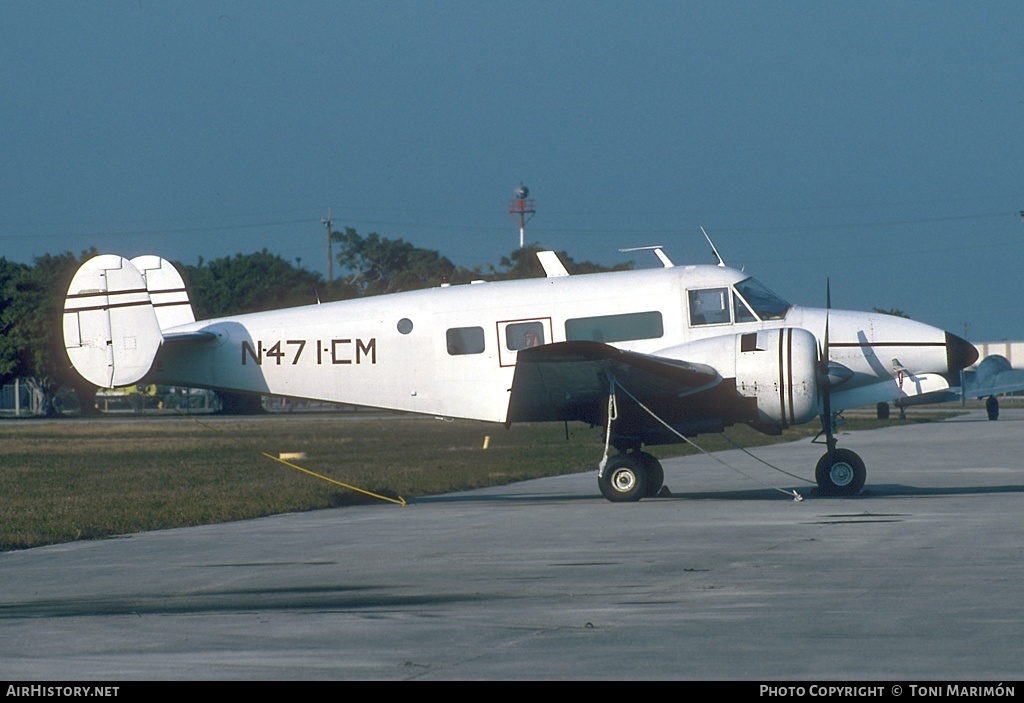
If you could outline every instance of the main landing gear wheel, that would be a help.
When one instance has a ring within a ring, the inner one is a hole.
[[[638,454],[619,454],[609,459],[604,470],[599,476],[599,486],[604,497],[613,502],[636,502],[646,495],[648,480],[648,473],[645,467],[645,463]]]
[[[646,452],[637,452],[634,456],[641,460],[643,469],[646,474],[646,489],[644,497],[653,497],[657,496],[664,484],[664,470],[658,459],[652,455]]]
[[[838,496],[856,495],[862,488],[866,479],[866,469],[864,463],[858,455],[850,450],[837,448],[826,452],[818,461],[815,472],[816,480],[820,491],[823,495]]]

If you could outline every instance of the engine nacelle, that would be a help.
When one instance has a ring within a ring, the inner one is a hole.
[[[737,392],[743,396],[756,399],[758,418],[749,418],[749,422],[784,427],[809,421],[818,415],[818,356],[817,341],[811,332],[800,328],[763,329],[749,333],[708,338],[658,352],[657,354],[714,366],[724,378],[735,378]]]

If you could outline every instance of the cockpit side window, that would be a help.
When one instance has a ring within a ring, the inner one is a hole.
[[[739,295],[734,294],[733,296],[734,318],[736,323],[753,322],[757,321],[756,316],[752,313]]]
[[[723,287],[688,291],[690,316],[690,322],[692,326],[696,326],[728,323],[731,321],[729,299],[729,290]]]
[[[748,278],[735,285],[736,292],[753,310],[761,320],[771,320],[784,319],[791,305],[771,291],[761,283],[752,278]]]

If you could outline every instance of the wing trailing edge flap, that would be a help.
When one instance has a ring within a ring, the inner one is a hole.
[[[620,350],[602,343],[586,341],[571,341],[551,344],[519,351],[511,390],[506,424],[528,421],[578,420],[595,424],[602,422],[606,412],[611,377],[640,402],[661,406],[678,404],[681,398],[698,394],[719,384],[723,380],[712,366]]]

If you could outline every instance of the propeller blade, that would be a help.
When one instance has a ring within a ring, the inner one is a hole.
[[[829,353],[829,312],[831,308],[830,279],[826,278],[826,314],[823,347],[824,346],[823,354],[824,358],[824,363],[827,365],[830,358]]]
[[[830,377],[830,363],[831,365],[829,342],[829,313],[831,306],[830,279],[826,277],[826,312],[821,365],[823,381],[821,385],[822,412],[821,417],[822,429],[826,436],[826,441],[829,451],[834,451],[836,447],[831,406],[831,391],[833,383]]]
[[[825,325],[822,344],[821,365],[821,374],[823,381],[821,385],[822,401],[822,417],[823,427],[826,422],[831,423],[830,385],[828,380],[830,355],[829,342],[829,311],[831,307],[830,284],[830,279],[826,278],[826,310]]]

